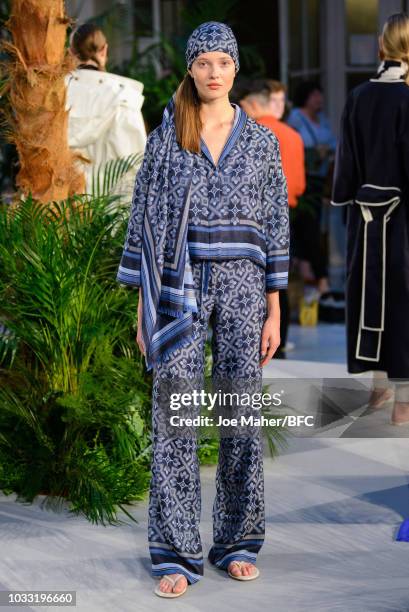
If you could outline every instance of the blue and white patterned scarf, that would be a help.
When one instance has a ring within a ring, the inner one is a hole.
[[[147,369],[152,369],[153,365],[177,348],[190,342],[193,331],[193,312],[197,312],[197,307],[187,240],[190,188],[195,154],[181,148],[176,140],[174,117],[174,98],[172,98],[165,109],[161,126],[152,133],[151,144],[153,148],[153,167],[144,193],[134,194],[134,199],[143,198],[143,202],[134,201],[133,211],[142,205],[145,210],[142,238],[141,279],[143,300],[142,332],[146,353],[145,357]],[[230,28],[223,23],[209,22],[198,27],[189,38],[186,51],[188,69],[201,52],[222,51],[231,55],[238,71],[239,67],[237,43]],[[170,168],[180,167],[177,184],[171,184]]]
[[[190,69],[193,62],[200,54],[213,51],[220,51],[229,54],[235,62],[236,74],[239,70],[239,56],[237,42],[233,32],[230,27],[222,23],[213,21],[204,23],[199,26],[193,31],[188,40],[185,54],[187,66]]]

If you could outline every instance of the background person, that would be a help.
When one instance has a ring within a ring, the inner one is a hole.
[[[300,196],[304,193],[306,186],[306,181],[304,159],[304,146],[302,138],[297,132],[282,121],[286,106],[286,89],[284,84],[274,80],[256,80],[247,84],[247,89],[242,89],[240,104],[247,114],[261,124],[269,128],[277,137],[279,142],[283,171],[287,181],[288,197],[289,206],[296,207]],[[287,341],[290,313],[287,289],[282,289],[280,293],[281,333],[281,343],[274,356],[279,359],[285,357],[285,349]]]
[[[326,252],[322,245],[321,234],[321,223],[324,192],[331,166],[330,162],[333,156],[336,145],[336,139],[323,112],[323,97],[321,87],[316,83],[307,81],[299,84],[294,97],[294,106],[287,119],[287,123],[301,135],[304,143],[307,180],[307,187],[303,200],[308,207],[302,206],[294,217],[293,224],[294,239],[297,257],[310,263],[317,285],[318,290],[321,294],[329,291]]]
[[[247,114],[261,124],[271,129],[278,138],[283,169],[287,181],[288,203],[290,207],[296,207],[300,196],[304,193],[306,186],[306,176],[304,164],[304,143],[298,132],[282,121],[286,107],[286,86],[278,81],[267,79],[251,81],[247,86],[247,90],[242,90],[240,104]]]
[[[371,370],[386,374],[390,380],[396,380],[395,402],[392,417],[393,424],[409,423],[409,323],[407,314],[409,307],[409,98],[409,18],[401,12],[388,18],[379,41],[381,64],[375,76],[349,92],[341,121],[340,140],[337,148],[332,205],[347,207],[347,342],[348,372],[359,373]],[[380,384],[381,375],[376,375],[376,386],[369,404],[376,409],[390,392]]]
[[[80,62],[76,70],[71,73],[67,79],[67,107],[69,111],[68,133],[70,147],[80,151],[92,163],[84,165],[87,193],[91,192],[93,171],[103,167],[108,161],[127,157],[134,154],[142,154],[146,144],[146,130],[141,111],[144,98],[142,94],[143,84],[135,80],[106,72],[106,67],[108,56],[108,43],[102,30],[93,24],[86,23],[74,30],[70,38],[70,48],[72,53]],[[135,173],[135,166],[123,178],[117,190],[131,199]]]

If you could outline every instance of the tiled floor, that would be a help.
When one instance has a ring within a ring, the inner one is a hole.
[[[266,539],[258,559],[260,578],[250,583],[234,581],[205,562],[205,577],[180,599],[165,603],[152,593],[157,581],[150,577],[150,562],[147,552],[147,505],[145,500],[129,510],[139,522],[117,527],[93,526],[83,519],[69,516],[66,511],[56,514],[40,510],[39,501],[32,505],[23,505],[15,502],[13,497],[0,496],[0,589],[69,589],[77,591],[77,609],[86,612],[133,612],[168,609],[186,612],[217,610],[231,612],[266,609],[276,612],[409,612],[409,544],[393,540],[400,521],[409,516],[409,494],[408,483],[409,445],[405,438],[353,436],[350,431],[363,426],[364,406],[356,406],[336,427],[323,428],[313,437],[292,437],[277,459],[271,460],[267,450],[264,463],[266,502]],[[289,379],[323,377],[348,380],[343,360],[343,327],[321,325],[314,329],[293,327],[290,338],[297,344],[289,360],[274,360],[266,369],[265,378],[281,377]],[[202,485],[202,512],[201,533],[205,555],[211,546],[212,534],[211,513],[215,490],[214,483],[215,467],[203,467],[201,471]],[[388,411],[380,411],[376,418],[388,432]]]
[[[306,361],[316,361],[320,362],[345,364],[346,360],[346,347],[345,326],[340,324],[334,324],[320,323],[314,327],[304,327],[294,324],[290,325],[288,341],[295,343],[295,348],[287,353],[287,359]]]

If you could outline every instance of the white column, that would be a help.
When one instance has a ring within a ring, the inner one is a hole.
[[[279,0],[279,35],[280,57],[280,80],[286,85],[288,85],[288,74],[289,52],[288,15],[288,4],[287,0]]]
[[[158,41],[161,31],[160,7],[160,0],[152,0],[153,23],[153,30],[154,38]]]
[[[326,110],[333,130],[338,136],[340,119],[343,109],[346,96],[346,43],[345,39],[346,31],[346,13],[344,0],[323,0],[322,5],[323,12],[321,26],[322,53],[321,62],[324,72],[323,82],[326,102]],[[330,206],[326,209],[329,234],[329,255],[328,268],[330,288],[344,291],[345,263],[345,227],[343,223],[341,207]]]
[[[134,25],[133,4],[132,0],[120,0],[120,4],[124,13],[123,21],[121,27],[115,28],[116,38],[116,62],[121,63],[122,61],[131,57],[134,37]],[[108,7],[112,1],[108,0]]]
[[[321,39],[322,43],[321,62],[324,74],[323,82],[326,104],[326,110],[333,130],[337,135],[339,130],[339,123],[346,97],[346,86],[345,63],[346,54],[345,43],[346,18],[345,13],[345,4],[344,0],[323,0],[322,3],[323,14],[322,19],[322,35]]]

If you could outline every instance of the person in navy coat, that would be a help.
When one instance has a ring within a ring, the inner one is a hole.
[[[347,350],[348,370],[351,374],[374,370],[376,383],[370,403],[371,408],[378,408],[394,395],[395,401],[392,416],[392,424],[409,424],[409,86],[409,17],[402,13],[391,15],[384,26],[379,42],[381,64],[376,75],[352,90],[348,96],[341,121],[340,139],[337,147],[332,198],[332,205],[347,207],[347,270],[346,287],[347,309]],[[382,384],[382,375],[387,384]]]

